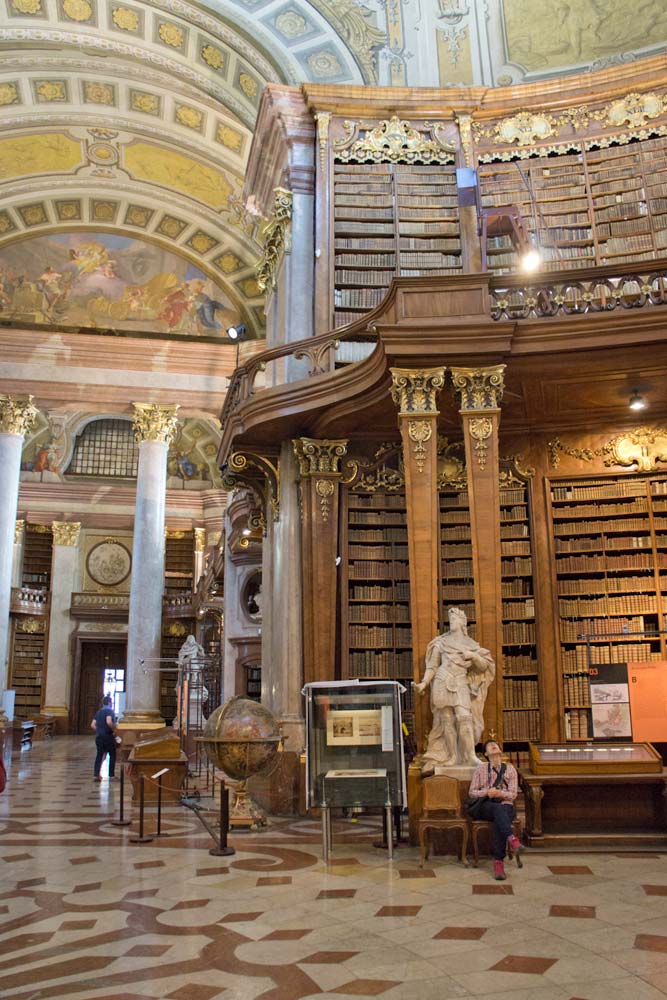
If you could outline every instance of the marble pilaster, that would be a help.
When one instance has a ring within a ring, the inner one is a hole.
[[[76,581],[78,573],[80,522],[53,522],[52,523],[53,547],[51,577],[51,593],[44,701],[43,712],[66,719],[69,714],[69,704],[71,681],[71,655],[70,642],[74,624],[69,615],[72,591],[76,589]]]
[[[159,666],[164,582],[166,483],[168,450],[177,428],[176,407],[153,404],[134,403],[134,426],[139,448],[139,458],[133,542],[133,555],[130,591],[127,658],[126,705],[121,722],[125,727],[148,728],[164,724],[159,711]]]
[[[32,396],[21,398],[0,396],[0,468],[2,472],[0,483],[0,699],[6,688],[9,636],[9,621],[14,551],[21,457],[25,433],[33,424],[37,411],[32,402]],[[5,717],[0,701],[0,727]]]

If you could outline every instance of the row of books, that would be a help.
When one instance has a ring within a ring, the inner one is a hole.
[[[517,601],[503,601],[502,608],[503,618],[508,619],[516,620],[524,618],[531,619],[535,617],[535,602],[533,596]]]
[[[349,542],[389,542],[391,541],[404,542],[407,538],[407,529],[403,526],[392,526],[388,525],[380,529],[376,529],[352,530],[352,526],[349,531]]]
[[[350,598],[353,600],[386,601],[392,599],[392,585],[372,584],[361,586],[355,584],[350,590]],[[398,593],[398,590],[395,591],[395,599],[400,600],[409,598],[409,591],[407,587],[404,594]]]
[[[350,605],[349,612],[349,621],[353,623],[383,623],[410,622],[409,606],[400,604],[379,604],[363,605]]]
[[[559,612],[562,617],[579,617],[586,615],[604,617],[621,614],[655,614],[655,599],[653,594],[643,593],[629,593],[622,597],[588,598],[582,598],[574,600],[559,600]]]
[[[504,709],[524,708],[539,708],[539,701],[538,682],[535,680],[521,680],[504,678],[503,685],[503,705]]]
[[[565,705],[576,705],[581,706],[590,704],[590,691],[589,676],[588,672],[583,670],[575,673],[567,673],[563,675],[563,694]]]
[[[519,645],[534,644],[536,641],[536,631],[534,623],[528,623],[516,621],[505,621],[502,626],[503,634],[503,644],[510,645]]]
[[[590,718],[588,710],[584,709],[571,709],[565,712],[565,736],[567,740],[587,739],[591,736],[590,727]]]
[[[540,733],[539,710],[519,711],[508,710],[503,713],[503,735],[504,741],[538,741]]]
[[[538,664],[531,653],[519,654],[503,655],[503,671],[504,675],[513,675],[517,674],[534,675],[538,674]]]
[[[348,546],[348,558],[352,560],[365,559],[373,559],[382,560],[401,559],[403,560],[408,558],[408,549],[407,544],[395,544],[391,546],[380,545],[374,546],[353,544]]]
[[[617,632],[639,632],[644,630],[644,616],[621,617],[613,619],[584,617],[573,621],[561,619],[560,626],[561,640],[566,643],[580,641],[580,637],[584,635],[590,638],[598,638],[603,639],[606,635],[611,633],[611,638],[618,638]]]
[[[647,530],[647,523],[645,518],[618,518],[620,519],[585,522],[580,520],[568,522],[554,521],[554,534],[558,536],[574,534],[578,535],[582,534],[587,535],[595,533],[626,532]],[[563,510],[555,511],[555,516],[562,516]]]

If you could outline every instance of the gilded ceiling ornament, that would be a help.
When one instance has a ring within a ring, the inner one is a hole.
[[[237,256],[230,252],[226,252],[215,258],[213,262],[216,266],[226,274],[230,274],[238,270],[243,264]]]
[[[484,471],[486,464],[488,447],[487,440],[491,436],[493,428],[492,421],[487,417],[475,417],[470,420],[468,425],[470,436],[475,441],[474,448],[480,469]]]
[[[182,48],[184,41],[184,33],[182,29],[173,23],[167,22],[160,22],[158,29],[158,37],[167,45],[174,48]]]
[[[78,544],[81,526],[81,522],[66,522],[52,521],[53,543],[55,545],[73,547]]]
[[[294,9],[288,9],[277,16],[274,22],[275,26],[283,36],[290,39],[300,37],[308,31],[308,24],[305,18]]]
[[[240,151],[243,139],[243,135],[225,124],[220,124],[216,131],[216,139],[224,146],[236,152]]]
[[[497,408],[502,399],[504,388],[504,378],[505,364],[486,368],[451,368],[453,385],[456,392],[461,395],[461,410],[476,410]]]
[[[121,30],[132,32],[136,32],[139,28],[140,24],[140,20],[138,15],[135,11],[122,7],[113,8],[112,18],[114,25]]]
[[[80,202],[71,201],[69,202],[56,202],[56,208],[58,216],[61,221],[68,221],[79,220],[81,217],[81,207]]]
[[[330,500],[335,491],[334,483],[329,479],[324,480],[317,480],[315,484],[315,489],[317,494],[320,499],[320,507],[323,522],[328,522],[329,516],[329,506]]]
[[[42,81],[36,87],[36,92],[38,99],[45,102],[60,101],[66,100],[67,95],[64,81]]]
[[[11,8],[18,13],[33,15],[43,13],[41,0],[11,0]]]
[[[391,393],[392,399],[399,407],[400,414],[423,413],[437,413],[436,398],[438,393],[444,386],[446,367],[439,367],[430,369],[412,369],[390,368],[392,379],[392,386]]]
[[[203,122],[203,113],[197,109],[190,106],[182,105],[178,105],[175,116],[178,123],[192,129],[200,130]]]
[[[313,75],[321,79],[331,78],[338,76],[343,72],[343,68],[335,53],[324,50],[308,55],[307,63]]]
[[[278,187],[274,189],[275,198],[272,217],[263,228],[261,235],[263,246],[263,253],[256,265],[258,289],[263,292],[267,287],[275,284],[277,269],[284,253],[291,253],[291,226],[293,197],[292,192],[284,188]]]
[[[341,458],[346,455],[348,439],[312,439],[303,437],[293,440],[293,447],[299,466],[301,477],[325,473],[338,475],[340,471],[339,465]]]
[[[25,529],[25,523],[26,523],[24,519],[17,519],[15,523],[15,527],[14,544],[16,545],[21,543]]]
[[[180,220],[170,216],[165,216],[157,227],[158,231],[170,238],[174,238],[178,237],[185,227],[186,223]]]
[[[6,106],[15,103],[17,103],[19,98],[17,86],[13,83],[2,83],[0,86],[0,106]]]
[[[252,99],[256,97],[258,92],[258,85],[254,78],[245,72],[241,72],[238,79],[239,85],[241,89],[247,97]]]
[[[254,278],[246,278],[238,282],[238,286],[247,298],[255,298],[260,295],[262,288],[261,288],[258,280]]]
[[[0,432],[15,435],[24,436],[33,425],[38,414],[38,410],[33,404],[33,396],[21,397],[13,397],[0,394]]]
[[[201,55],[204,62],[212,68],[218,71],[223,70],[225,65],[225,57],[224,53],[214,46],[210,44],[205,44],[201,50]]]
[[[197,252],[203,254],[209,251],[212,247],[216,245],[216,240],[210,236],[200,231],[192,236],[188,241],[188,245]]]
[[[665,98],[652,92],[643,94],[632,92],[620,100],[610,103],[606,110],[606,124],[613,126],[623,125],[627,124],[634,127],[644,125],[647,120],[655,118],[662,114],[666,105]]]
[[[89,20],[93,13],[93,9],[89,0],[63,0],[62,6],[64,12],[69,19],[79,22],[84,22]]]
[[[336,144],[339,160],[352,161],[400,162],[445,163],[451,162],[453,156],[437,142],[412,126],[409,121],[394,116],[390,119],[381,121],[377,127],[364,129],[361,138],[354,142],[349,148],[341,149],[342,141]],[[354,127],[354,123],[345,123]]]
[[[133,91],[131,95],[131,108],[138,111],[155,115],[159,113],[159,98],[155,95],[142,92]]]
[[[410,439],[414,444],[414,456],[419,474],[423,472],[425,462],[427,455],[427,451],[425,445],[432,437],[433,430],[431,424],[428,420],[410,420],[408,423],[408,435]]]
[[[206,529],[202,527],[194,528],[194,548],[196,552],[201,552],[205,551],[206,545]]]
[[[30,226],[48,222],[46,212],[42,203],[19,207],[19,211],[26,225]]]
[[[3,211],[0,214],[0,234],[7,232],[15,228],[13,223],[7,212]]]
[[[134,428],[136,440],[140,443],[147,441],[160,442],[171,444],[178,430],[178,423],[177,416],[178,406],[162,406],[158,404],[138,403],[133,403],[134,411]]]
[[[93,218],[97,221],[109,222],[114,220],[117,208],[115,204],[111,202],[96,202],[93,203]]]
[[[320,162],[321,170],[324,171],[326,167],[330,120],[331,122],[331,113],[327,112],[320,112],[315,115],[315,119],[317,123],[318,135],[318,140],[320,155]]]
[[[140,206],[130,205],[127,210],[125,218],[125,223],[134,226],[145,227],[148,223],[154,213],[152,209],[146,208]]]
[[[320,12],[351,51],[360,65],[365,82],[375,85],[378,81],[377,70],[377,51],[387,44],[388,40],[387,32],[376,27],[373,21],[373,13],[370,8],[353,0],[310,0],[311,4]]]
[[[115,104],[114,97],[114,90],[113,85],[94,82],[84,82],[83,87],[85,102],[111,106]]]

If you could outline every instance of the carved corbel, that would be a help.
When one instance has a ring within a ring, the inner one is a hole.
[[[280,511],[280,470],[278,460],[250,451],[238,451],[231,454],[226,465],[223,469],[222,486],[229,491],[242,487],[248,488],[256,495],[265,512],[267,520],[270,512],[273,521],[278,520]]]

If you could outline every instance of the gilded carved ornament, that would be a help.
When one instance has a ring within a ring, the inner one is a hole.
[[[24,436],[34,423],[38,413],[37,409],[33,404],[33,396],[21,397],[12,397],[0,394],[0,433],[5,433]]]
[[[437,394],[444,386],[446,367],[439,367],[430,369],[413,369],[391,368],[392,384],[391,394],[393,402],[399,406],[400,414],[437,414],[436,401]]]
[[[318,112],[315,116],[318,132],[318,140],[320,155],[320,162],[321,170],[324,172],[326,168],[328,145],[330,121],[331,121],[331,113],[327,112]]]
[[[335,491],[335,486],[331,479],[322,480],[318,479],[315,484],[315,489],[320,501],[320,509],[323,522],[328,522],[330,509],[330,501]]]
[[[372,23],[372,11],[367,7],[352,0],[310,0],[311,4],[320,12],[354,55],[362,71],[366,83],[374,84],[378,83],[376,50],[387,44],[387,34]]]
[[[273,520],[278,520],[280,509],[280,466],[265,456],[250,451],[240,452],[232,452],[226,464],[226,470],[222,478],[222,486],[229,491],[243,486],[257,496],[259,502],[265,504],[267,511],[270,507]],[[263,496],[260,487],[260,481],[263,487]]]
[[[417,420],[408,420],[408,436],[414,445],[413,451],[417,468],[419,473],[423,473],[425,463],[427,455],[426,443],[431,440],[433,433],[433,428],[428,420]]]
[[[206,545],[206,528],[198,527],[194,529],[194,546],[195,552],[201,552],[205,551]]]
[[[468,424],[469,433],[474,442],[473,448],[476,455],[480,470],[484,470],[486,466],[488,447],[487,441],[491,437],[493,429],[492,421],[487,417],[472,417]]]
[[[331,440],[323,439],[298,438],[293,441],[293,448],[298,462],[301,477],[310,476],[318,474],[340,474],[339,462],[346,454],[348,441],[344,439]]]
[[[345,120],[346,136],[335,143],[337,159],[352,162],[366,162],[370,159],[379,162],[391,162],[448,163],[453,162],[453,146],[450,142],[444,147],[436,137],[439,133],[440,123],[424,123],[430,128],[431,138],[412,126],[410,122],[395,115],[389,119],[383,120],[376,126],[361,125],[362,136],[348,146],[351,137],[356,134],[358,124]]]
[[[179,406],[162,406],[158,404],[134,403],[134,426],[135,436],[138,443],[149,441],[171,444],[176,434],[178,428],[177,413]]]
[[[31,634],[40,634],[45,632],[46,626],[46,621],[31,617],[18,617],[16,625],[16,631]]]
[[[581,461],[591,462],[595,457],[603,457],[605,467],[621,466],[627,468],[635,465],[639,472],[649,472],[655,470],[659,463],[667,463],[667,428],[661,427],[655,428],[640,426],[631,431],[615,436],[598,449],[580,448],[569,448],[562,443],[558,437],[548,442],[549,462],[554,469],[560,465],[560,455],[563,454]]]
[[[265,226],[261,235],[264,247],[262,256],[256,265],[257,283],[261,291],[275,284],[277,270],[283,253],[291,253],[291,225],[293,202],[292,192],[280,187],[274,188],[275,198],[272,217]]]
[[[463,115],[459,115],[456,120],[459,131],[461,145],[464,155],[466,166],[473,167],[472,123],[472,117],[468,114]]]
[[[480,410],[497,408],[502,399],[504,388],[504,377],[505,365],[500,365],[487,368],[451,368],[453,386],[461,399],[461,410]]]
[[[78,544],[81,526],[81,522],[64,522],[52,521],[53,544],[57,546],[63,546],[74,547]]]
[[[384,442],[376,450],[371,459],[364,456],[351,456],[347,458],[341,483],[351,486],[352,491],[372,493],[379,491],[394,492],[403,488],[405,484],[402,450],[400,443]]]
[[[25,528],[25,519],[17,519],[15,523],[15,527],[14,544],[16,545],[21,543],[24,534]]]

